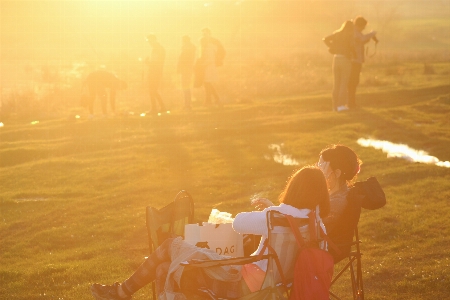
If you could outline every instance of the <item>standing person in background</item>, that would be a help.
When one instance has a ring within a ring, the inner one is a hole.
[[[209,29],[205,27],[202,31],[203,35],[201,39],[201,48],[200,65],[203,72],[203,83],[205,90],[206,96],[205,105],[211,105],[211,97],[214,98],[217,105],[220,106],[222,105],[219,97],[215,88],[215,84],[218,80],[217,67],[222,66],[225,55],[225,51],[220,41],[212,37]]]
[[[348,84],[351,68],[351,61],[354,56],[354,26],[352,21],[347,21],[342,24],[341,28],[334,32],[333,34],[323,38],[324,43],[328,46],[330,54],[334,54],[332,67],[334,79],[332,98],[332,106],[333,110],[338,112],[348,110],[347,101],[348,103]]]
[[[149,34],[147,37],[147,41],[152,48],[150,59],[148,61],[148,69],[149,91],[152,109],[150,113],[157,113],[156,103],[157,101],[160,107],[160,112],[165,112],[166,109],[159,92],[163,76],[163,71],[165,56],[165,50],[161,44],[157,40],[156,36],[153,34]]]
[[[356,89],[359,83],[360,79],[360,74],[364,61],[364,45],[372,39],[377,43],[378,43],[376,36],[376,31],[372,31],[367,34],[363,34],[362,32],[365,28],[367,24],[367,20],[360,16],[357,16],[353,22],[354,24],[354,36],[355,56],[352,61],[351,71],[348,83],[348,105],[350,109],[356,109]]]
[[[177,71],[181,78],[181,85],[183,90],[184,98],[184,110],[191,110],[191,89],[192,81],[195,59],[195,55],[196,49],[189,36],[182,36],[182,47],[177,66]]]

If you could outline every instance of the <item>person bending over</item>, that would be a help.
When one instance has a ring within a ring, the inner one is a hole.
[[[107,105],[108,91],[109,93],[109,100],[112,112],[115,113],[115,99],[117,90],[122,90],[127,88],[126,82],[120,79],[113,73],[109,71],[103,70],[97,70],[92,72],[88,75],[83,83],[83,88],[87,86],[88,92],[87,105],[91,116],[93,116],[94,110],[94,103],[96,98],[100,98],[101,102],[103,116],[107,114]]]

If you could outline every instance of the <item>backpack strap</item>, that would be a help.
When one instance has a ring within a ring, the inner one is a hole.
[[[288,215],[284,215],[285,217],[288,221],[290,225],[292,231],[294,235],[296,240],[299,247],[300,248],[306,247],[306,243],[299,230],[298,227],[297,227],[293,216]],[[310,236],[311,234],[311,228],[310,230]],[[310,226],[308,225],[308,227],[312,227]],[[313,231],[315,230],[313,229],[312,229]]]

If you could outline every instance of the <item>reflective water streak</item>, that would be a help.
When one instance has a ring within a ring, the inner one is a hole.
[[[4,125],[1,121],[0,123],[0,127],[4,127]]]
[[[271,144],[267,147],[271,150],[273,150],[273,159],[275,162],[280,163],[287,166],[292,165],[299,165],[298,161],[293,158],[292,157],[292,156],[288,154],[284,154],[282,151],[284,144]],[[264,157],[268,160],[272,160],[272,157],[271,157],[267,155]]]
[[[411,162],[415,162],[438,165],[437,166],[450,168],[450,161],[441,161],[436,157],[428,155],[427,151],[420,150],[416,150],[404,144],[395,144],[387,141],[368,139],[361,138],[357,140],[358,144],[364,147],[372,147],[381,150],[386,153],[388,158],[395,157],[404,159]]]
[[[34,202],[45,201],[49,200],[46,198],[40,197],[37,197],[33,198],[20,198],[15,200],[16,203],[23,202]]]

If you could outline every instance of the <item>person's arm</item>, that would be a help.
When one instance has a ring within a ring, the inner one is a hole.
[[[375,36],[377,32],[375,31],[371,31],[370,33],[364,34],[361,33],[355,36],[356,39],[359,40],[360,43],[365,44],[369,42]]]
[[[267,230],[266,211],[255,211],[251,212],[244,212],[237,214],[233,222],[233,229],[237,232],[243,234],[249,234],[262,235],[267,236]]]
[[[257,199],[252,201],[251,204],[252,205],[259,211],[261,211],[271,206],[275,206],[274,205],[269,199],[265,198],[259,198]]]
[[[333,34],[331,35],[330,35],[322,39],[323,41],[327,46],[329,49],[332,45],[334,36]]]

